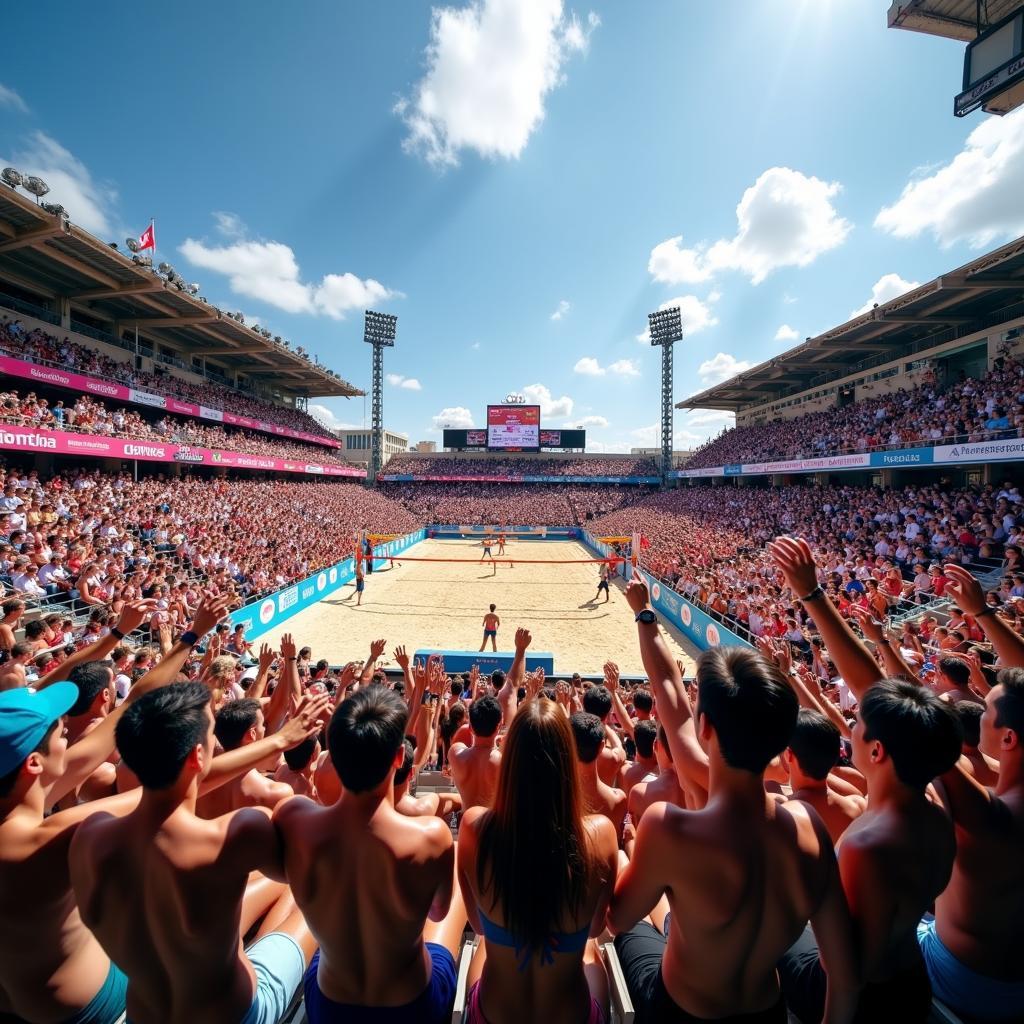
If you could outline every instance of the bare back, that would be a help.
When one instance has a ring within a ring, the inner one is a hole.
[[[449,762],[453,780],[462,799],[462,805],[466,808],[474,806],[492,807],[496,796],[501,760],[501,752],[497,747],[467,746],[455,743],[449,753]]]
[[[243,955],[239,931],[241,907],[251,865],[238,855],[249,844],[249,827],[269,828],[265,810],[247,810],[209,821],[201,820],[180,807],[155,828],[137,812],[123,819],[96,814],[80,827],[71,852],[72,879],[83,918],[129,978],[128,1017],[156,1024],[210,1024],[242,1017],[251,1004],[256,986],[251,967]]]
[[[400,1006],[413,1000],[426,988],[430,977],[430,961],[422,937],[424,924],[439,893],[450,892],[454,877],[454,846],[449,828],[437,817],[410,817],[400,814],[384,799],[368,817],[358,799],[344,792],[337,803],[324,809],[299,796],[280,807],[274,817],[284,841],[286,872],[294,897],[321,949],[317,980],[324,995],[333,1001],[372,1006]]]
[[[866,806],[866,800],[862,797],[840,793],[827,786],[794,790],[791,799],[800,801],[815,811],[823,822],[833,843],[837,843],[850,824],[863,812]]]

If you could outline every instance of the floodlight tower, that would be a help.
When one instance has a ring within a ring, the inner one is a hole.
[[[651,346],[662,346],[661,407],[661,440],[662,448],[661,471],[663,486],[667,485],[672,464],[673,444],[673,344],[683,338],[680,307],[674,307],[648,314]]]
[[[383,377],[383,347],[394,347],[396,335],[397,316],[370,311],[365,311],[364,342],[373,346],[372,373],[371,455],[368,479],[373,484],[382,466],[383,444],[383,412],[382,407]]]

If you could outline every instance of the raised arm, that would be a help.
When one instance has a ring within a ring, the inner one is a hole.
[[[377,661],[384,652],[386,648],[386,639],[378,639],[371,643],[369,659],[365,662],[360,679],[360,685],[367,685],[372,679],[375,666]]]
[[[289,632],[281,636],[280,651],[282,666],[277,685],[265,709],[265,719],[268,731],[273,732],[280,728],[285,720],[289,710],[301,697],[302,689],[297,666],[297,650],[293,637]]]
[[[1005,621],[986,605],[984,592],[976,579],[964,567],[954,564],[945,565],[945,573],[949,580],[945,591],[964,613],[973,615],[991,643],[1004,667],[1024,667],[1024,640]]]
[[[859,701],[870,686],[882,679],[883,675],[871,654],[855,635],[818,583],[815,563],[809,546],[805,540],[782,536],[769,545],[769,553],[783,573],[793,595],[802,602],[813,619],[840,674]]]
[[[709,787],[708,759],[697,740],[695,722],[687,692],[679,669],[661,635],[657,621],[646,623],[637,620],[638,636],[643,665],[655,695],[659,718],[664,727],[673,761],[681,785],[686,786],[695,782],[705,790]],[[651,610],[647,585],[635,575],[626,588],[625,595],[630,608],[634,615]]]
[[[864,636],[874,644],[881,655],[886,673],[892,677],[899,677],[915,683],[919,682],[918,674],[903,658],[899,650],[898,639],[887,630],[885,624],[877,620],[870,609],[854,606],[850,612],[856,619]]]
[[[622,700],[619,688],[619,681],[620,675],[618,667],[613,661],[607,661],[603,667],[605,684],[612,697],[613,705],[613,712],[623,731],[630,738],[634,738],[634,722],[630,717]]]
[[[258,669],[257,674],[246,695],[251,699],[259,700],[263,698],[267,687],[270,669],[275,659],[275,651],[267,644],[262,642],[258,656]]]
[[[515,635],[515,652],[513,661],[506,676],[504,684],[497,694],[497,698],[502,709],[502,726],[507,729],[510,725],[516,709],[518,687],[522,685],[525,678],[525,664],[526,652],[532,642],[532,636],[529,630],[522,628],[517,628]]]

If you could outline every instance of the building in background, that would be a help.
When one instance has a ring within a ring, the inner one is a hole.
[[[349,462],[368,465],[371,457],[372,431],[368,429],[344,429],[334,432],[341,443],[340,453]],[[409,449],[409,439],[407,435],[397,433],[384,428],[384,449],[382,455],[382,465],[387,463],[392,455],[406,453]]]
[[[649,456],[655,458],[661,458],[661,451],[660,447],[639,447],[630,449],[630,454],[636,456]],[[672,454],[672,462],[673,466],[678,467],[686,464],[692,456],[692,450],[675,450]]]
[[[437,442],[433,441],[419,441],[412,448],[413,451],[426,454],[431,453],[435,453],[437,450]]]

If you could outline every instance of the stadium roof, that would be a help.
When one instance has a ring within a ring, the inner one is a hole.
[[[994,24],[1021,7],[1021,0],[986,0],[980,5],[976,0],[899,0],[893,0],[888,11],[888,26],[968,42],[976,38],[978,31],[979,7],[983,27]]]
[[[220,310],[188,294],[104,242],[5,185],[0,185],[0,278],[34,293],[70,299],[73,308],[104,320],[116,320],[122,329],[137,327],[150,338],[165,339],[190,356],[210,356],[229,368],[301,396],[363,396],[363,391],[291,349],[287,349],[232,318]]]
[[[735,411],[747,406],[763,404],[810,389],[977,332],[1024,315],[1024,236],[997,250],[902,295],[722,383],[678,402],[676,408],[705,408]]]

